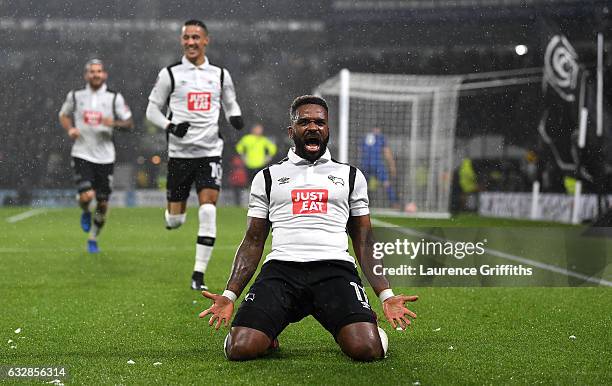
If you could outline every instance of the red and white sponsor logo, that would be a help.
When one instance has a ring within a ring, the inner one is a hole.
[[[102,120],[102,113],[98,111],[94,111],[86,110],[83,112],[83,116],[85,124],[92,125],[97,125],[101,124]]]
[[[304,214],[327,213],[328,195],[328,189],[295,189],[291,191],[293,207],[293,214]]]
[[[187,97],[188,107],[188,111],[209,111],[211,108],[211,92],[189,92]]]

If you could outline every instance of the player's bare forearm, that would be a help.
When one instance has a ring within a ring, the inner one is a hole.
[[[384,151],[384,156],[389,168],[390,173],[392,177],[395,177],[397,173],[395,161],[392,153],[390,148],[385,146]]]
[[[236,253],[232,268],[231,274],[227,284],[227,289],[239,296],[254,274],[261,259],[264,247],[270,228],[270,222],[266,219],[252,217],[248,217],[246,234]]]
[[[389,282],[384,275],[376,275],[374,272],[374,265],[379,264],[373,256],[373,249],[374,239],[369,215],[363,216],[353,216],[349,217],[348,226],[348,233],[351,238],[356,257],[363,272],[374,291],[378,294],[385,289],[390,288]]]
[[[125,120],[115,120],[113,126],[116,127],[124,129],[133,129],[134,127],[134,122],[132,118]]]
[[[62,114],[62,115],[59,116],[59,120],[61,125],[67,133],[72,127],[73,129],[73,122],[71,118],[71,117]]]

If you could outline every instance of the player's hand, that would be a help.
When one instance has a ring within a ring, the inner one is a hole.
[[[231,116],[229,119],[230,123],[235,129],[239,131],[243,129],[245,125],[242,116]]]
[[[414,302],[418,300],[418,296],[396,295],[385,300],[383,304],[383,311],[386,318],[391,324],[395,330],[398,326],[404,331],[411,322],[410,318],[417,318],[416,314],[405,307],[405,302]]]
[[[101,122],[104,126],[113,127],[115,126],[115,122],[113,118],[109,117],[104,117]]]
[[[71,139],[76,140],[80,135],[80,131],[78,128],[74,127],[73,127],[68,130],[68,135]]]
[[[176,124],[170,123],[166,129],[168,133],[172,134],[180,138],[184,137],[189,129],[190,125],[188,122],[181,122],[183,123]]]
[[[215,329],[218,330],[223,322],[227,328],[232,316],[234,308],[234,303],[226,297],[221,295],[211,293],[203,290],[202,295],[207,298],[213,300],[213,304],[207,309],[199,314],[200,319],[211,313],[212,315],[209,321],[209,326],[212,326],[216,320]]]

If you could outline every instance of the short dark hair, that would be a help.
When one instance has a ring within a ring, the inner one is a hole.
[[[99,59],[95,58],[86,62],[85,66],[84,67],[84,71],[87,72],[92,65],[101,65],[104,69],[104,65],[103,62]]]
[[[323,98],[313,95],[303,95],[295,98],[291,105],[290,112],[290,119],[292,122],[297,119],[296,112],[299,107],[303,105],[310,104],[315,104],[320,106],[324,108],[327,114],[329,112],[327,102]]]
[[[184,26],[198,26],[202,28],[206,34],[208,34],[208,30],[205,24],[200,20],[194,19],[190,19],[184,23]]]

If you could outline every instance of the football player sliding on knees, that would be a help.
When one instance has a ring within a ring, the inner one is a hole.
[[[417,300],[417,296],[395,295],[386,277],[374,274],[374,267],[380,262],[373,257],[374,239],[370,221],[366,178],[358,168],[333,160],[327,147],[329,135],[327,102],[319,97],[307,95],[294,99],[289,111],[291,126],[286,130],[294,145],[285,159],[257,173],[252,182],[245,235],[236,253],[227,287],[221,295],[205,291],[201,293],[214,303],[199,315],[201,319],[210,315],[209,325],[218,329],[222,326],[232,326],[225,339],[223,350],[229,360],[255,359],[278,347],[278,337],[287,326],[311,315],[328,331],[346,355],[357,361],[370,361],[383,358],[388,350],[388,336],[379,326],[356,268],[356,260],[382,304],[384,315],[394,328],[405,329],[417,315],[405,306]],[[271,249],[257,277],[245,296],[233,319],[234,303],[243,292],[259,265],[270,229],[274,229]],[[356,259],[348,253],[348,236],[350,236]]]

